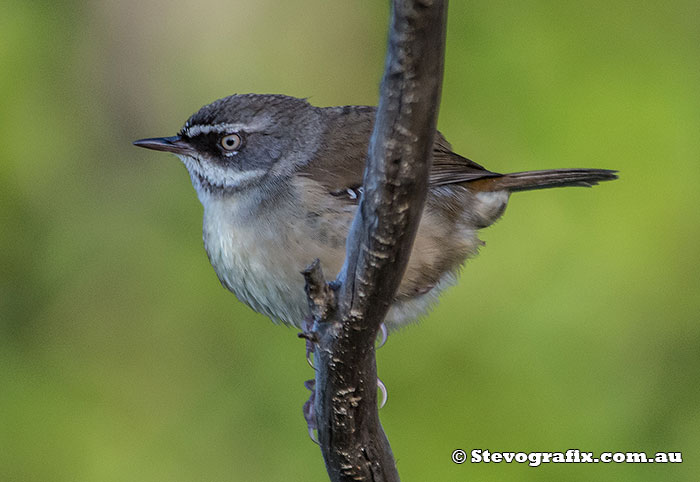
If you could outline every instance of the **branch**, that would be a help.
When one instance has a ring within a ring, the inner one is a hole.
[[[331,481],[399,481],[390,445],[379,422],[376,397],[377,376],[374,343],[379,327],[391,305],[405,270],[426,197],[442,79],[447,0],[393,0],[387,55],[379,105],[370,145],[364,180],[364,193],[348,237],[345,265],[335,282],[326,284],[318,262],[304,272],[314,320],[315,362],[317,368],[315,388],[315,414],[321,448]]]

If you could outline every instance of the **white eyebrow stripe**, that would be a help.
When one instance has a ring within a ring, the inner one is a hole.
[[[201,134],[230,132],[233,133],[242,131],[245,132],[254,132],[262,130],[268,126],[268,122],[263,121],[263,119],[258,119],[257,121],[251,124],[237,123],[222,123],[210,125],[196,125],[185,127],[182,132],[189,137],[193,137]]]
[[[237,132],[241,130],[245,130],[243,124],[237,123],[234,124],[230,123],[220,123],[222,124],[206,125],[196,125],[188,127],[184,129],[184,133],[189,137],[193,137],[202,134],[207,134],[213,132],[217,133],[228,132]]]

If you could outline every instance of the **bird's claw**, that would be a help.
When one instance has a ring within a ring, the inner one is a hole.
[[[379,335],[381,335],[381,338],[378,337],[377,348],[378,349],[384,346],[388,338],[388,331],[386,327],[385,323],[381,323],[380,326],[380,331]]]
[[[316,416],[314,408],[315,400],[315,380],[306,380],[303,385],[311,392],[308,400],[303,404],[303,412],[307,425],[309,438],[315,443],[320,444],[316,435],[317,428]],[[312,358],[316,341],[313,331],[313,317],[308,317],[303,320],[302,327],[303,332],[299,333],[299,337],[304,338],[306,342],[306,359],[308,364],[315,370]],[[388,398],[388,391],[381,379],[377,378],[377,387],[381,393],[381,397],[379,405],[380,410],[386,405]],[[386,343],[388,336],[388,332],[384,323],[381,323],[380,329],[377,348],[381,348]]]
[[[381,401],[379,405],[380,409],[384,407],[386,405],[388,398],[388,393],[387,389],[385,385],[381,380],[382,379],[377,378],[377,386],[380,391],[381,391],[382,395]]]
[[[308,429],[308,434],[310,438],[315,444],[320,445],[314,429],[310,427]]]
[[[310,342],[307,341],[306,352],[306,360],[310,367],[315,370],[315,367],[312,359],[313,347],[314,346],[309,347],[310,343]]]

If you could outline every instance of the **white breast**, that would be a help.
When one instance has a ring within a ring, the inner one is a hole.
[[[210,200],[205,206],[203,233],[205,247],[211,262],[221,282],[239,298],[253,309],[268,316],[274,320],[298,326],[306,315],[308,310],[301,271],[312,259],[303,261],[304,255],[291,243],[288,231],[293,224],[290,220],[257,218],[254,222],[246,222],[237,215],[235,207],[230,200]]]

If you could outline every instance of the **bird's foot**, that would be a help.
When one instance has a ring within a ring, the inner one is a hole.
[[[315,433],[317,429],[316,416],[314,407],[315,405],[315,380],[308,380],[304,382],[304,386],[311,392],[308,400],[303,404],[303,412],[307,425],[309,436],[314,443],[319,444],[318,440]]]
[[[317,337],[315,332],[313,330],[314,321],[313,316],[309,315],[310,316],[305,317],[302,323],[302,332],[298,333],[298,336],[305,339],[306,349],[306,358],[307,362],[311,368],[315,369],[312,358],[312,355],[314,351],[314,346],[317,341]]]
[[[315,406],[315,379],[304,381],[304,386],[311,392],[308,400],[304,403],[303,408],[304,418],[307,424],[308,432],[309,436],[314,443],[319,444],[316,432],[318,428],[314,406]],[[314,347],[317,342],[317,338],[316,334],[313,330],[314,321],[312,316],[307,316],[302,323],[302,332],[298,333],[298,336],[305,339],[306,345],[306,359],[309,365],[315,369],[312,358]],[[386,405],[388,398],[388,391],[381,379],[377,378],[377,387],[381,393],[381,397],[379,405],[380,410]],[[388,332],[384,323],[381,323],[377,348],[381,348],[386,343],[388,336]]]

